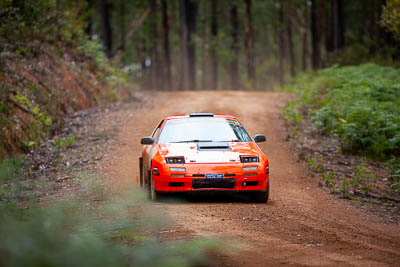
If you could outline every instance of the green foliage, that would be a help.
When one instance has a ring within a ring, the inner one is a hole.
[[[30,141],[26,143],[25,142],[25,146],[30,150],[31,150],[36,146],[36,142],[34,141]]]
[[[323,171],[322,160],[323,162],[322,158],[319,158],[318,161],[313,157],[312,157],[308,159],[307,165],[309,169],[313,169],[315,172],[322,173]]]
[[[57,150],[63,149],[65,148],[69,148],[75,145],[76,143],[76,141],[75,136],[70,136],[66,137],[63,137],[56,140],[56,146]]]
[[[371,157],[383,159],[390,155],[399,155],[400,147],[400,70],[388,67],[382,67],[375,64],[365,64],[360,66],[340,67],[336,66],[320,71],[315,75],[308,74],[302,75],[298,78],[293,89],[298,93],[300,101],[289,103],[286,110],[299,110],[303,108],[307,111],[307,116],[311,118],[317,131],[322,134],[336,136],[340,138],[345,149],[357,152],[365,152]],[[294,108],[292,103],[297,103]]]
[[[350,198],[348,188],[348,184],[349,184],[346,178],[344,178],[341,183],[341,187],[340,191],[341,191],[343,199],[344,198]]]
[[[97,65],[101,66],[105,66],[108,64],[108,60],[104,53],[104,49],[102,45],[99,40],[88,40],[83,42],[82,43],[82,44],[77,47],[77,51],[82,54],[87,55],[93,58]]]
[[[37,195],[39,192],[44,192],[50,190],[51,185],[42,179],[29,179],[26,174],[22,172],[23,158],[12,158],[4,160],[0,163],[0,203],[14,203],[18,201],[33,201],[37,200]]]
[[[355,180],[357,180],[359,183],[366,180],[374,180],[376,179],[376,175],[374,173],[367,170],[366,171],[365,164],[361,164],[355,169],[354,174],[353,176]]]
[[[389,179],[393,182],[390,186],[391,189],[400,189],[400,158],[393,158],[389,161],[388,162],[388,166],[391,171],[391,176],[390,174]]]
[[[282,109],[282,116],[288,123],[293,124],[300,124],[302,120],[302,117],[297,105],[296,102],[292,101],[289,101],[286,106]]]
[[[308,168],[312,168],[315,164],[315,158],[313,157],[311,157],[307,163]]]
[[[363,190],[365,194],[365,195],[369,195],[370,189],[370,188],[369,184],[366,184],[363,189]]]
[[[0,255],[0,266],[7,266],[112,266],[180,266],[207,265],[208,261],[204,252],[208,249],[215,249],[220,245],[217,241],[201,239],[196,241],[182,242],[175,242],[165,245],[150,237],[141,237],[139,231],[142,223],[148,227],[155,227],[146,214],[139,220],[127,211],[132,207],[132,203],[143,205],[144,197],[138,192],[127,192],[126,194],[110,200],[99,207],[94,207],[85,201],[65,201],[56,203],[49,207],[43,208],[32,208],[28,210],[21,210],[9,204],[0,203],[0,234],[1,238]]]
[[[30,51],[29,49],[33,41],[48,42],[52,43],[63,42],[72,45],[77,45],[85,39],[83,29],[85,24],[83,8],[86,2],[82,1],[78,1],[72,6],[70,1],[64,0],[57,1],[47,0],[0,0],[1,19],[0,26],[0,47],[6,45],[12,45],[18,55],[28,55]]]
[[[387,0],[386,5],[385,7],[384,5],[380,23],[386,30],[392,33],[397,40],[400,40],[400,0]]]
[[[335,176],[334,172],[330,171],[332,172],[321,173],[323,174],[321,175],[322,179],[329,188],[335,188],[336,186],[333,180]]]
[[[54,190],[53,186],[44,179],[31,179],[23,174],[19,174],[18,176],[11,180],[5,182],[1,185],[0,190],[0,202],[9,203],[17,203],[23,201],[30,202],[32,203],[38,200],[38,197],[41,195],[47,194],[53,190]]]
[[[316,165],[315,170],[317,172],[322,173],[323,172],[322,159],[321,157],[319,160],[319,163]]]
[[[400,182],[396,182],[398,183],[391,184],[390,187],[392,189],[400,189]]]
[[[10,158],[12,159],[7,159],[2,161],[0,164],[0,184],[4,181],[16,178],[19,174],[20,170],[22,166],[22,162],[23,162],[22,158]]]

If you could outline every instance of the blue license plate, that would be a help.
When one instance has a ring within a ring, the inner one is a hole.
[[[210,179],[220,179],[224,178],[224,174],[214,173],[210,173],[212,174],[205,174],[205,178]]]

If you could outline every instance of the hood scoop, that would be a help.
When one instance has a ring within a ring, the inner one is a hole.
[[[197,150],[202,151],[230,151],[232,150],[229,144],[225,142],[201,142],[197,143]]]

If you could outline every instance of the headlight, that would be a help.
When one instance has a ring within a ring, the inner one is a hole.
[[[250,167],[243,167],[243,171],[253,171],[258,169],[258,167],[256,166],[252,166]]]
[[[187,170],[184,168],[177,168],[171,167],[173,168],[169,168],[171,172],[184,172]]]
[[[266,166],[266,174],[269,174],[270,170],[269,171],[269,166]]]
[[[166,163],[169,164],[184,164],[185,162],[185,161],[184,157],[170,157],[166,158]]]
[[[243,156],[241,156],[240,159],[242,163],[246,163],[259,162],[259,157]]]

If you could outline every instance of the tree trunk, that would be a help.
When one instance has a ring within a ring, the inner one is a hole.
[[[203,90],[207,88],[207,75],[208,73],[207,66],[206,43],[206,17],[204,13],[201,18],[202,27],[201,28],[201,66],[201,75],[201,86]]]
[[[338,6],[339,12],[339,16],[338,14],[339,20],[339,40],[338,45],[339,43],[339,49],[343,49],[344,48],[346,43],[345,34],[346,33],[345,20],[343,8],[343,2],[342,0],[338,0],[339,8]]]
[[[320,68],[322,68],[324,64],[323,60],[325,55],[326,50],[323,50],[324,46],[323,43],[325,39],[326,42],[327,36],[327,20],[325,4],[326,6],[326,0],[319,0],[317,1],[318,5],[318,22],[319,28],[318,30],[320,38]]]
[[[218,89],[218,62],[216,54],[217,37],[218,33],[217,16],[217,0],[211,0],[211,37],[212,39],[210,49],[210,64],[211,76],[210,89],[214,90]]]
[[[287,32],[288,44],[288,48],[290,71],[291,76],[294,77],[296,74],[296,62],[294,52],[293,38],[292,29],[292,23],[290,19],[288,17],[287,22]],[[289,14],[289,10],[287,10],[286,14]],[[288,4],[289,3],[286,3],[286,7]]]
[[[146,52],[147,54],[146,47],[146,43],[141,32],[138,33],[138,38],[136,42],[134,42],[134,45],[136,49],[136,53],[138,56],[139,61],[141,66],[141,71],[140,76],[139,74],[141,87],[143,89],[148,89],[149,87],[149,81],[148,83],[149,77],[148,72],[146,64]]]
[[[92,0],[87,0],[87,6],[86,11],[88,15],[88,17],[87,24],[85,28],[85,33],[90,37],[92,36],[93,26],[93,16],[92,11],[93,5]],[[57,0],[57,15],[59,11],[59,4]]]
[[[318,9],[317,3],[320,1],[316,0],[311,0],[312,5],[311,8],[311,22],[312,44],[312,65],[313,69],[319,69],[321,66],[321,37],[318,12],[317,13]]]
[[[180,0],[180,13],[181,35],[181,51],[182,49],[181,56],[181,82],[180,86],[181,90],[187,90],[190,88],[189,77],[189,72],[188,51],[188,32],[187,21],[186,16],[187,18],[186,9],[186,0]]]
[[[165,85],[165,89],[167,90],[171,90],[172,86],[171,81],[172,83],[171,72],[171,62],[170,49],[169,36],[170,28],[168,10],[167,2],[166,0],[162,0],[162,9],[163,31],[163,39],[164,55],[164,69]]]
[[[344,27],[343,10],[342,0],[333,0],[332,3],[332,25],[333,39],[332,37],[333,45],[333,50],[336,51],[342,49],[344,46]]]
[[[278,27],[278,36],[279,56],[279,82],[281,87],[283,87],[285,82],[284,71],[285,48],[284,45],[284,19],[283,8],[281,5],[279,8],[279,23],[277,27]]]
[[[159,72],[160,67],[160,63],[157,44],[158,44],[157,20],[157,5],[156,0],[150,0],[151,14],[150,26],[151,48],[151,89],[161,89],[162,86],[160,82],[162,79],[160,71]]]
[[[306,71],[307,69],[307,63],[309,55],[308,44],[308,40],[309,22],[309,8],[307,3],[306,2],[304,14],[304,18],[305,24],[303,28],[303,38],[302,57],[302,71]]]
[[[245,46],[247,61],[247,73],[248,79],[252,87],[255,87],[255,68],[253,50],[253,35],[252,18],[252,14],[251,10],[252,6],[252,0],[245,0],[245,30],[246,34],[245,39]]]
[[[111,56],[112,46],[112,31],[110,21],[110,16],[111,18],[110,12],[111,6],[108,0],[100,0],[99,3],[100,13],[101,17],[102,33],[103,44],[104,44],[106,54],[109,58]]]
[[[239,27],[237,2],[233,1],[231,5],[230,16],[232,28],[232,45],[231,47],[233,55],[231,62],[231,70],[229,74],[231,78],[231,89],[236,91],[239,87],[238,78],[239,74],[238,69],[238,57],[239,53],[238,34]]]
[[[124,44],[125,32],[125,4],[124,0],[120,0],[119,3],[119,18],[120,36],[120,45],[122,45]]]
[[[196,50],[195,41],[193,37],[196,31],[197,4],[198,3],[194,0],[187,0],[186,5],[187,10],[186,12],[187,16],[186,17],[187,21],[188,33],[188,54],[189,74],[189,85],[191,90],[196,90]]]
[[[325,12],[325,18],[323,22],[324,28],[320,33],[325,34],[325,48],[327,52],[332,52],[336,50],[334,46],[335,30],[335,19],[334,8],[334,4],[336,0],[332,0],[330,1],[331,5],[331,8],[326,9]]]
[[[369,33],[371,44],[369,50],[370,55],[374,55],[376,51],[376,15],[375,4],[375,0],[370,0],[370,18]]]

